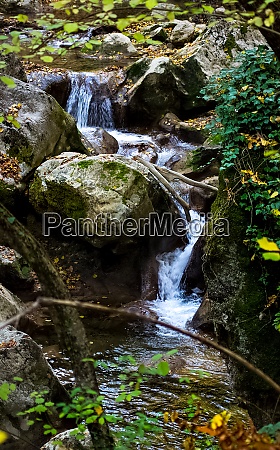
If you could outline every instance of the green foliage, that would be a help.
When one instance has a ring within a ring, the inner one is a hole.
[[[273,439],[276,439],[278,436],[280,432],[280,422],[278,422],[274,424],[269,424],[261,428],[258,432],[260,434],[264,433],[268,435]]]
[[[16,385],[13,383],[3,383],[0,387],[0,399],[4,401],[8,400],[9,395],[16,389]]]
[[[230,68],[222,71],[203,91],[204,99],[209,100],[215,98],[217,102],[217,118],[209,127],[214,138],[219,140],[222,150],[221,169],[227,178],[234,179],[234,183],[226,188],[229,200],[232,200],[245,210],[250,223],[247,229],[247,237],[245,241],[249,248],[257,255],[260,251],[260,246],[264,251],[263,256],[265,260],[279,261],[280,233],[280,117],[278,113],[280,106],[280,64],[271,50],[262,46],[257,49],[248,50],[241,55]],[[274,285],[275,290],[275,271],[270,269],[268,265],[264,268],[263,280],[267,283],[274,278]],[[279,323],[275,318],[277,328]],[[268,241],[267,237],[274,241]]]

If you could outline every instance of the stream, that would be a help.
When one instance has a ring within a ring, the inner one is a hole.
[[[200,422],[211,419],[213,415],[225,409],[230,410],[235,418],[246,419],[247,415],[238,405],[237,399],[232,391],[228,374],[223,360],[218,352],[192,340],[187,337],[158,326],[146,324],[129,324],[112,332],[105,330],[95,333],[90,329],[87,330],[90,340],[94,357],[108,365],[98,369],[100,389],[105,398],[104,402],[107,413],[116,414],[122,417],[121,425],[115,425],[116,429],[124,432],[122,427],[134,420],[139,412],[154,418],[160,415],[161,433],[148,432],[148,441],[143,440],[137,445],[131,443],[128,448],[137,449],[181,449],[186,434],[174,423],[163,424],[162,416],[164,412],[178,411],[180,417],[186,418],[186,409],[193,393],[199,398],[195,402],[200,404],[201,412]],[[159,144],[156,131],[143,133],[133,130],[116,130],[114,125],[113,110],[110,99],[105,75],[97,73],[73,73],[71,79],[71,90],[67,103],[66,110],[76,118],[78,127],[90,142],[97,126],[107,130],[119,143],[118,154],[132,157],[140,152],[139,148],[145,147],[145,154],[154,153],[157,165],[163,166],[175,155],[181,155],[195,147],[173,136],[163,145]],[[179,327],[191,329],[190,322],[201,301],[199,295],[195,292],[187,296],[180,288],[181,279],[197,237],[189,235],[187,245],[183,248],[177,248],[173,252],[160,254],[157,258],[159,265],[159,290],[157,298],[151,301],[144,301],[145,307],[157,314],[160,319]],[[141,386],[142,395],[134,398],[129,402],[116,403],[111,400],[117,398],[122,382],[119,378],[120,373],[130,367],[132,371],[137,369],[138,365],[144,363],[150,366],[152,357],[158,353],[163,354],[175,348],[179,352],[170,358],[170,373],[166,377],[154,376],[144,381]],[[64,384],[73,381],[66,359],[57,359],[48,351],[47,356],[57,375]],[[204,435],[195,448],[213,448]],[[122,361],[123,355],[132,355],[136,362]],[[191,210],[192,220],[202,220],[197,212]],[[179,378],[188,376],[189,380],[180,383]]]

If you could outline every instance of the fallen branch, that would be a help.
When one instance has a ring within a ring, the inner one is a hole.
[[[164,176],[162,176],[152,163],[145,161],[141,158],[137,156],[133,158],[148,168],[149,170],[159,182],[163,184],[163,185],[178,202],[183,208],[185,212],[187,221],[189,222],[191,221],[189,204],[180,196],[178,194],[174,188],[169,183]]]
[[[137,313],[130,312],[123,308],[113,308],[95,304],[73,300],[55,299],[47,297],[38,297],[32,306],[23,311],[19,314],[0,324],[0,329],[17,321],[24,316],[27,312],[30,313],[31,311],[43,306],[48,306],[52,307],[57,305],[74,308],[89,309],[109,315],[114,314],[122,315],[133,321],[138,320],[158,325],[179,333],[187,336],[221,352],[239,363],[259,377],[272,387],[280,395],[280,385],[278,384],[261,370],[253,365],[243,357],[216,342],[197,334],[187,330],[185,330],[160,320]]]
[[[170,175],[169,174],[173,176],[172,179],[178,179],[192,186],[198,187],[202,189],[211,191],[217,193],[218,189],[219,188],[210,185],[206,183],[196,181],[189,178],[181,174],[170,169],[159,167],[157,167],[157,170],[163,174],[163,176],[168,175]]]

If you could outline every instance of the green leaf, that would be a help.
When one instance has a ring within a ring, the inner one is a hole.
[[[163,356],[163,354],[157,354],[152,357],[152,361],[156,361],[160,360]]]
[[[0,76],[0,80],[5,84],[9,87],[7,88],[15,88],[16,84],[12,78],[5,76]]]
[[[71,0],[59,0],[61,1],[51,3],[51,6],[55,9],[61,9],[65,7],[68,3],[70,3]]]
[[[19,14],[16,18],[18,22],[24,23],[28,22],[28,16],[23,14]]]
[[[14,217],[10,217],[7,219],[10,224],[13,224],[15,222],[16,218]]]
[[[280,253],[265,252],[264,254],[263,252],[263,257],[265,260],[280,261]]]
[[[64,28],[63,26],[65,32],[70,33],[74,33],[78,31],[79,29],[79,27],[77,23],[73,22],[72,23],[68,23],[64,24]]]
[[[20,377],[15,376],[13,379],[15,381],[23,382],[22,381],[24,380]]]
[[[146,5],[147,9],[151,10],[152,9],[156,6],[158,5],[158,1],[156,0],[147,0],[145,3],[145,7]]]
[[[169,351],[165,354],[168,356],[171,356],[177,353],[178,353],[178,349],[173,349]]]
[[[158,364],[157,369],[157,374],[163,376],[164,376],[168,375],[169,371],[169,366],[168,362],[164,361],[162,361]]]
[[[53,62],[53,58],[52,56],[44,55],[46,56],[41,56],[40,59],[45,62],[47,63],[52,62]]]

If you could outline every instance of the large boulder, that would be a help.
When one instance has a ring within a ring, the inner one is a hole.
[[[43,90],[48,94],[52,95],[63,108],[65,108],[70,91],[70,79],[68,71],[58,70],[54,69],[53,71],[36,71],[32,72],[27,75],[28,82],[32,83],[34,85]]]
[[[102,43],[100,51],[105,55],[112,55],[121,54],[125,56],[133,56],[137,55],[137,51],[129,38],[121,33],[109,33],[104,39]]]
[[[184,68],[184,81],[188,94],[183,100],[183,109],[187,111],[197,107],[206,105],[200,97],[200,91],[207,83],[211,76],[216,75],[224,68],[228,67],[232,63],[232,59],[241,51],[254,48],[260,45],[268,45],[265,39],[260,32],[255,28],[249,27],[238,22],[227,22],[224,20],[220,20],[213,27],[207,28],[191,45],[187,45],[176,54]]]
[[[27,419],[34,419],[34,415],[24,416],[17,416],[18,412],[22,412],[36,405],[35,398],[30,396],[32,392],[38,392],[47,391],[46,400],[56,401],[66,399],[66,394],[44,357],[40,346],[33,341],[27,334],[20,332],[10,326],[0,330],[0,386],[4,383],[15,383],[14,377],[22,378],[22,382],[16,382],[16,389],[11,391],[6,400],[0,399],[0,429],[6,431],[10,436],[9,440],[3,445],[3,449],[8,450],[13,450],[16,448],[23,450],[29,450],[31,441],[35,446],[39,446],[47,440],[43,434],[42,423],[36,421],[32,427],[28,424]],[[46,420],[48,416],[51,424],[58,418],[53,414],[51,418],[47,413]]]
[[[161,57],[151,60],[144,58],[129,69],[128,74],[128,78],[135,80],[138,73],[138,79],[128,93],[128,108],[130,119],[144,122],[157,121],[161,118],[161,116],[169,111],[179,114],[181,107],[182,97],[189,95],[184,83],[182,70],[177,66],[167,57]]]
[[[149,213],[168,211],[166,194],[142,164],[130,160],[122,156],[102,155],[86,157],[75,153],[70,154],[64,153],[58,157],[48,160],[37,169],[30,191],[30,200],[36,210],[40,212],[51,211],[60,214],[62,218],[69,218],[68,234],[86,236],[96,247],[101,247],[110,242],[118,243],[123,242],[129,242],[134,238],[145,234],[143,219],[149,219]],[[76,231],[70,231],[69,227],[76,227]],[[86,234],[84,225],[89,228]],[[136,232],[127,230],[132,227]],[[128,222],[133,221],[133,226]],[[66,233],[65,227],[62,232]],[[67,225],[65,221],[62,225]]]
[[[15,87],[11,89],[1,82],[0,99],[1,106],[5,119],[1,124],[0,132],[0,155],[1,159],[0,172],[0,200],[8,203],[16,190],[24,188],[23,182],[25,178],[32,170],[40,165],[47,157],[71,150],[86,152],[85,148],[81,141],[74,119],[59,106],[55,99],[41,90],[27,83],[14,79]]]

